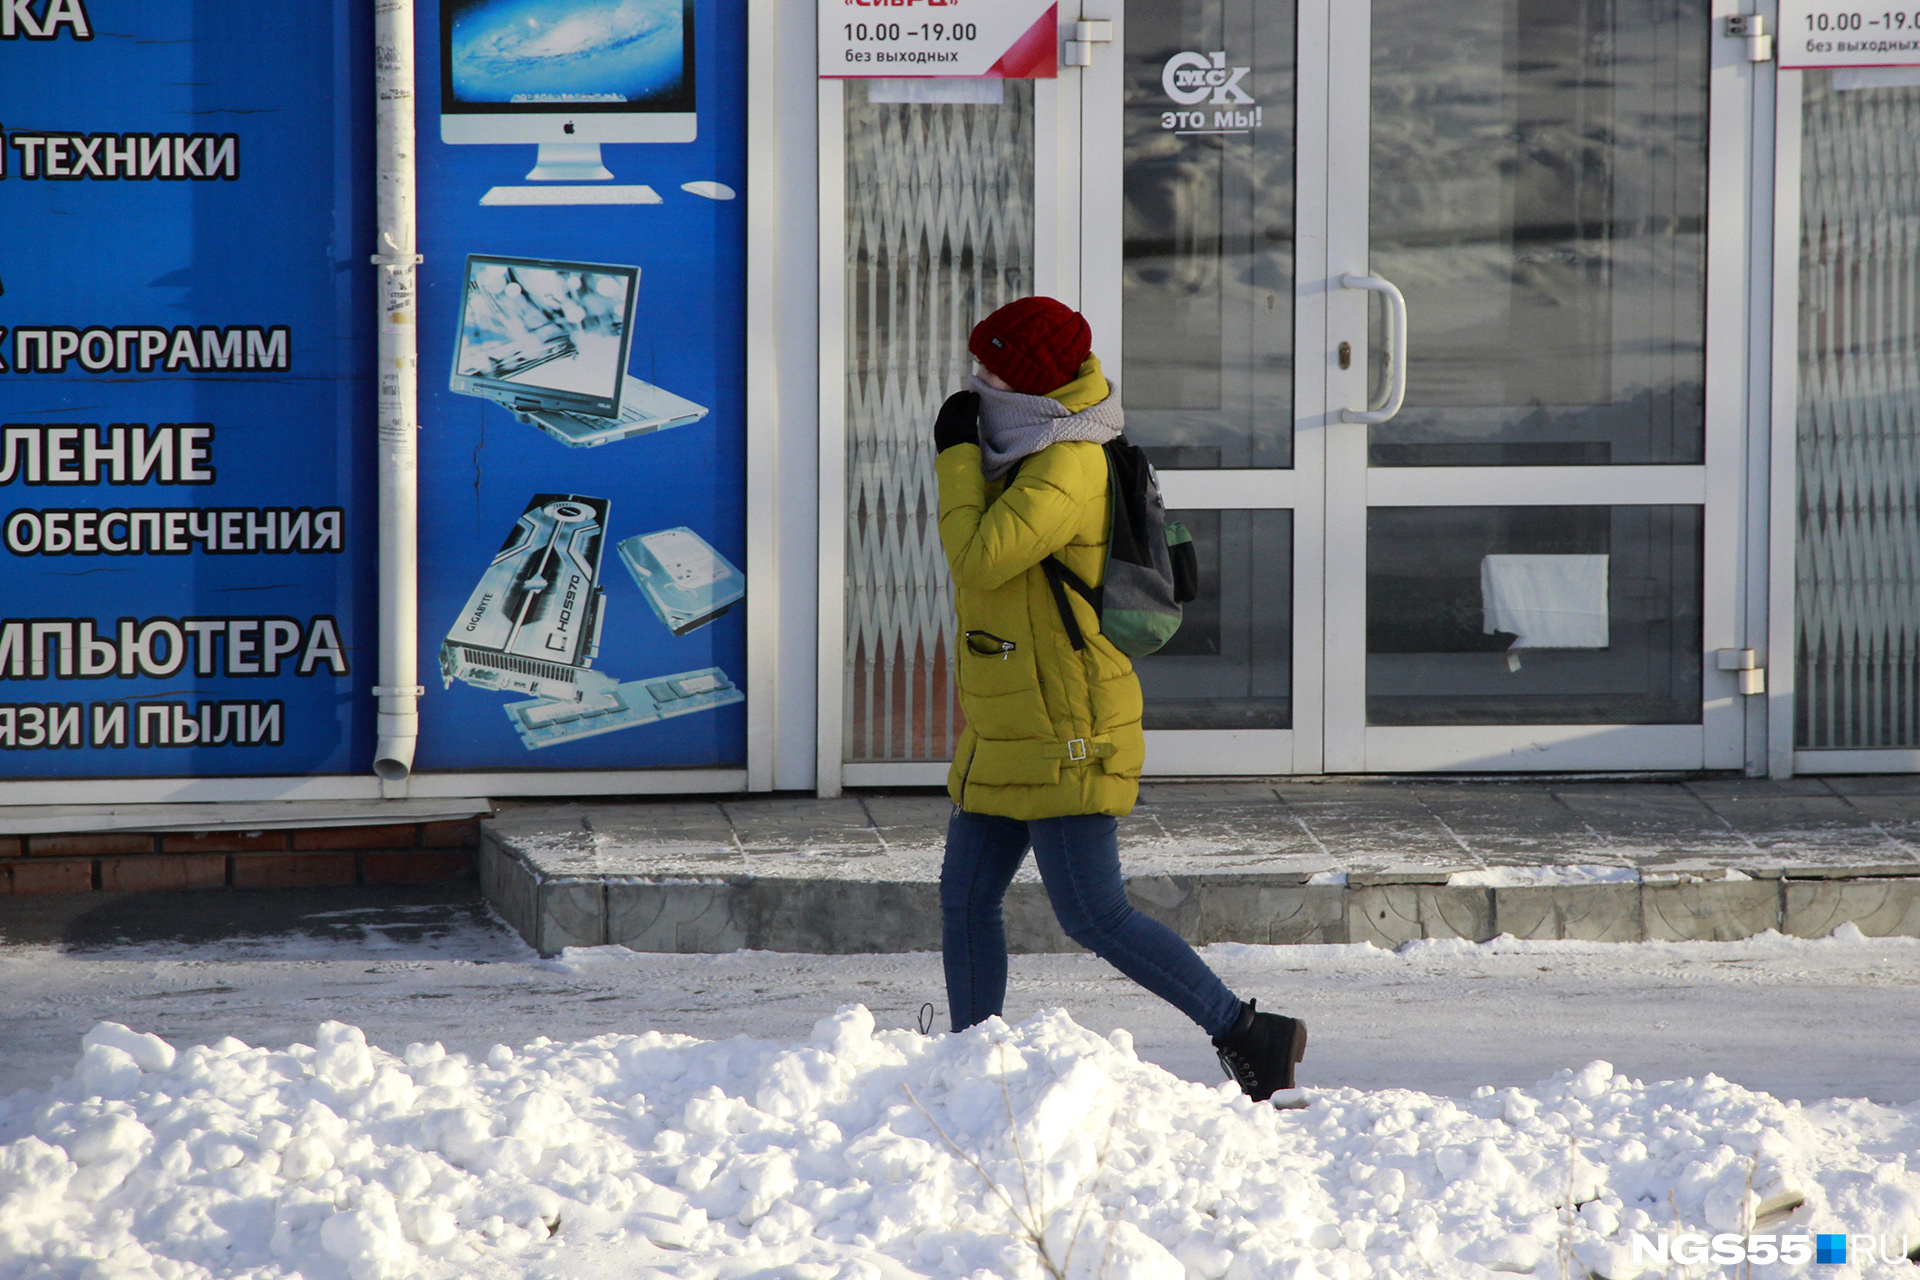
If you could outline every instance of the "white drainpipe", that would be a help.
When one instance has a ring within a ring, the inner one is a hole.
[[[424,690],[417,682],[417,318],[415,185],[414,16],[413,0],[378,0],[375,5],[377,213],[377,251],[371,259],[379,269],[378,393],[379,681],[372,691],[378,701],[377,740],[373,768],[386,795],[405,796],[418,734],[418,701]]]

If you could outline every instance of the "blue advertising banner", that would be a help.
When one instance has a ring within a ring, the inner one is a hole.
[[[371,756],[373,647],[371,46],[368,6],[343,0],[176,0],[10,0],[0,5],[0,523],[0,771],[12,778],[233,776],[363,772]]]
[[[418,12],[421,317],[420,557],[421,735],[415,764],[420,770],[595,769],[738,765],[745,762],[745,471],[744,264],[745,6],[712,0],[423,0]]]

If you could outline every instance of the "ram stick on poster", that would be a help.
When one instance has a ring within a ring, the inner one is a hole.
[[[744,278],[745,33],[743,7],[712,0],[423,0],[418,9],[421,267],[420,530],[421,770],[594,770],[744,764],[745,549]]]
[[[0,478],[0,753],[8,779],[174,778],[365,773],[372,753],[374,651],[371,366],[373,361],[371,24],[368,6],[337,0],[179,0],[167,4],[21,0],[0,21]]]

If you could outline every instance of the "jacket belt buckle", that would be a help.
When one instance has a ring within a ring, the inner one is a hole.
[[[1088,754],[1086,739],[1076,738],[1067,743],[1069,761],[1079,761],[1087,758]]]

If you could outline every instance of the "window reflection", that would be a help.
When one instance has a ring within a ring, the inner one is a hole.
[[[1371,149],[1371,269],[1400,285],[1409,303],[1408,392],[1402,413],[1371,431],[1373,465],[1584,465],[1700,462],[1703,446],[1706,76],[1710,24],[1705,0],[1374,0]]]
[[[1131,439],[1147,448],[1156,466],[1195,468],[1287,467],[1291,465],[1295,16],[1293,4],[1231,0],[1132,0],[1126,8],[1123,267],[1123,357],[1120,376]]]
[[[1696,506],[1377,507],[1369,511],[1367,565],[1368,723],[1379,725],[1605,724],[1698,723],[1701,717],[1701,619],[1702,509]]]
[[[1292,511],[1282,510],[1181,510],[1167,515],[1185,524],[1193,536],[1201,572],[1200,597],[1185,606],[1181,628],[1162,651],[1134,662],[1145,696],[1146,729],[1283,729],[1291,726],[1291,641]]]

